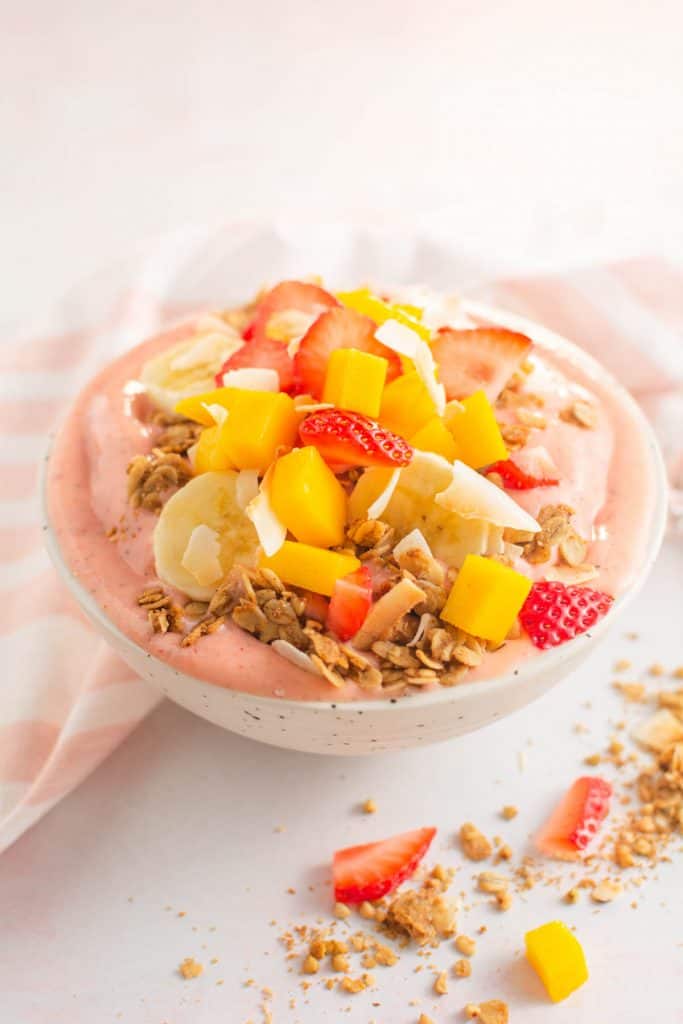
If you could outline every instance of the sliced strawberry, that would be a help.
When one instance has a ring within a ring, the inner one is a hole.
[[[582,586],[565,584],[558,582],[541,581],[534,583],[520,613],[520,620],[534,645],[542,649],[559,645],[592,628],[609,610],[613,602],[613,597],[606,593]]]
[[[410,877],[425,854],[436,832],[436,828],[421,828],[377,842],[346,848],[334,853],[333,872],[335,899],[340,902],[353,904],[379,899],[395,889],[405,880]]]
[[[293,280],[281,282],[269,291],[259,303],[253,319],[243,333],[244,340],[258,340],[267,338],[266,328],[271,316],[276,313],[291,310],[306,314],[322,313],[327,309],[340,305],[333,295],[316,285],[310,283]]]
[[[486,474],[495,473],[500,476],[506,489],[523,490],[546,486],[556,486],[560,481],[556,479],[535,477],[525,472],[513,460],[505,460],[493,464],[486,470]]]
[[[539,850],[547,856],[568,860],[577,859],[594,837],[609,811],[612,788],[609,782],[599,777],[585,776],[577,779],[566,793],[536,837],[535,841]]]
[[[376,326],[373,321],[349,308],[339,307],[328,311],[319,317],[312,325],[301,341],[294,360],[296,388],[300,392],[308,392],[318,399],[322,396],[328,360],[333,351],[340,348],[352,348],[384,357],[388,360],[387,381],[401,373],[401,363],[397,354],[379,343],[374,337]]]
[[[280,390],[289,392],[293,383],[293,362],[284,344],[278,341],[266,338],[259,338],[248,342],[230,356],[216,376],[215,380],[218,387],[223,387],[223,374],[230,370],[245,368],[267,368],[274,369],[278,372],[280,380]]]
[[[405,440],[362,414],[336,409],[328,409],[314,413],[306,418],[299,429],[301,439],[305,445],[314,445],[328,463],[360,466],[382,466],[395,468],[406,465],[411,461],[413,450]]]
[[[363,623],[372,604],[373,582],[368,566],[361,566],[357,571],[337,580],[330,602],[326,625],[340,640],[347,641],[357,633]]]
[[[322,623],[326,623],[329,607],[328,599],[323,596],[310,591],[305,591],[304,595],[305,607],[305,614],[307,618],[314,619]]]
[[[500,327],[479,327],[472,329],[443,328],[438,331],[431,347],[449,400],[466,397],[483,388],[490,402],[495,401],[507,382],[531,348],[532,342],[527,336]]]

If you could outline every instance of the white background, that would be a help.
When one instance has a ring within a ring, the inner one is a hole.
[[[572,2],[324,3],[94,2],[0,2],[0,322],[19,321],[63,293],[74,282],[144,239],[185,222],[227,221],[254,216],[367,220],[420,227],[453,240],[486,263],[518,268],[646,252],[680,254],[683,247],[681,7],[677,0]],[[523,814],[505,829],[518,851],[565,784],[581,771],[581,757],[603,746],[621,709],[609,686],[609,665],[627,644],[620,633],[582,672],[544,700],[503,723],[449,746],[368,761],[321,760],[262,748],[164,706],[83,786],[0,860],[0,1019],[3,1024],[204,1024],[260,1021],[255,993],[241,984],[249,976],[276,990],[275,1022],[413,1024],[421,1011],[406,1004],[414,997],[441,1024],[471,999],[506,997],[514,1024],[603,1024],[683,1021],[681,860],[640,895],[638,912],[625,899],[606,908],[563,908],[554,891],[538,890],[503,918],[481,907],[463,926],[490,923],[470,981],[453,983],[435,1010],[427,983],[408,958],[386,978],[375,1009],[364,995],[347,1004],[329,993],[288,1010],[288,993],[299,979],[286,977],[269,919],[299,920],[327,907],[324,866],[333,847],[430,822],[440,826],[438,856],[455,863],[452,834],[464,818],[501,832],[494,812],[503,802],[518,802]],[[592,969],[592,982],[565,1005],[551,1009],[517,955],[525,928],[559,914],[577,923]],[[671,623],[683,570],[680,548],[671,547],[629,619],[645,636],[635,648],[639,663],[683,661]],[[221,960],[196,982],[180,982],[173,969],[187,955]],[[353,806],[370,794],[380,806],[374,819],[355,815]],[[579,719],[592,725],[589,737],[571,731]],[[447,968],[455,955],[436,956]]]

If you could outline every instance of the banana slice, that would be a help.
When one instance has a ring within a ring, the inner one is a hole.
[[[191,338],[178,343],[145,363],[140,374],[140,379],[152,401],[163,410],[172,412],[181,399],[213,390],[215,386],[215,377],[227,359],[244,344],[239,335],[226,324],[222,330],[211,329],[198,332]]]
[[[182,591],[195,600],[209,601],[234,563],[255,565],[258,549],[258,537],[252,524],[240,508],[237,499],[237,473],[232,471],[204,473],[194,478],[171,497],[164,507],[154,531],[153,544],[157,575],[164,582]]]

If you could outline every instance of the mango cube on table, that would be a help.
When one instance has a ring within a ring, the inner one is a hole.
[[[435,416],[423,425],[409,440],[411,445],[415,448],[423,451],[432,452],[442,456],[450,462],[454,461],[458,456],[458,447],[451,433],[448,429],[443,419],[439,416]]]
[[[178,402],[174,411],[178,414],[207,426],[213,425],[215,421],[207,407],[212,405],[221,407],[228,411],[234,406],[237,396],[241,393],[241,389],[226,387],[214,389],[214,390],[185,398]]]
[[[299,419],[292,400],[287,394],[236,389],[236,395],[226,419],[218,428],[216,445],[236,469],[254,469],[264,472],[273,461],[279,448],[293,446],[297,437]]]
[[[380,408],[379,419],[381,424],[406,439],[412,436],[438,413],[425,384],[416,371],[412,371],[396,378],[385,387]]]
[[[569,928],[560,921],[552,921],[526,933],[525,940],[527,958],[540,977],[552,1002],[562,1001],[588,980],[588,971],[582,947],[578,940]]]
[[[358,412],[376,420],[379,413],[388,365],[388,361],[383,357],[351,348],[334,350],[328,362],[322,401],[334,404],[337,408]]]
[[[455,406],[447,409],[447,424],[458,448],[458,459],[476,470],[498,461],[508,460],[508,453],[492,406],[482,389],[465,398],[462,402],[463,410]]]
[[[259,565],[274,571],[283,582],[327,596],[332,596],[337,580],[354,572],[360,567],[360,561],[355,557],[297,542],[285,541],[279,550],[270,557],[263,556]]]
[[[414,331],[424,340],[429,342],[431,337],[431,331],[419,321],[423,312],[417,307],[407,306],[403,304],[387,302],[375,295],[368,289],[359,289],[354,291],[338,293],[337,297],[343,305],[370,318],[379,326],[389,320],[395,320]]]
[[[270,500],[276,515],[297,539],[307,544],[325,548],[341,544],[344,537],[347,506],[346,492],[314,446],[308,446],[292,451],[278,459],[274,465],[270,491]]]
[[[529,578],[490,558],[469,554],[465,559],[451,590],[440,617],[453,625],[477,637],[499,644],[504,641],[525,601],[533,583]]]

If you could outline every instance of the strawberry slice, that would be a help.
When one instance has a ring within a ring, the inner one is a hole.
[[[436,832],[436,828],[422,828],[379,841],[335,851],[333,865],[333,874],[335,899],[340,902],[353,904],[379,899],[397,888],[401,883],[412,875],[429,847]]]
[[[304,444],[315,446],[325,461],[334,464],[361,466],[379,466],[396,468],[407,465],[411,461],[413,450],[405,440],[362,414],[334,408],[313,413],[305,419],[298,431]]]
[[[294,376],[292,359],[288,353],[286,345],[275,340],[262,337],[248,342],[231,355],[221,368],[215,378],[217,387],[223,387],[223,374],[230,370],[245,368],[264,368],[275,369],[278,373],[280,380],[280,390],[289,391],[292,387]]]
[[[545,486],[556,486],[560,480],[536,477],[525,472],[512,460],[503,460],[495,463],[488,467],[485,474],[497,473],[502,479],[505,489],[524,490]]]
[[[499,327],[478,327],[473,329],[463,329],[443,328],[438,331],[431,347],[448,399],[462,399],[483,388],[490,402],[494,402],[507,382],[531,348],[532,342],[527,336]]]
[[[327,627],[342,641],[350,640],[358,631],[363,623],[372,604],[373,585],[371,573],[367,566],[361,566],[357,571],[337,580],[330,602],[326,623]]]
[[[609,812],[612,787],[609,782],[599,777],[585,776],[579,778],[574,782],[537,835],[535,841],[539,850],[546,855],[555,858],[569,860],[576,860],[595,836],[601,823]]]
[[[539,581],[534,584],[520,612],[520,620],[534,645],[542,649],[559,645],[592,628],[609,610],[613,602],[613,597],[606,593],[582,586],[564,584],[559,582]]]
[[[322,396],[328,360],[333,351],[340,348],[351,348],[381,356],[388,360],[387,382],[401,373],[400,357],[395,353],[374,339],[376,326],[373,321],[349,308],[339,307],[322,314],[312,325],[301,341],[294,360],[296,386],[298,391],[311,394],[318,399]]]
[[[328,309],[339,305],[338,300],[331,294],[320,287],[310,283],[293,280],[281,282],[272,288],[263,298],[257,308],[253,319],[243,333],[244,340],[262,340],[267,338],[266,328],[271,316],[276,313],[291,310],[306,314],[321,313]]]

